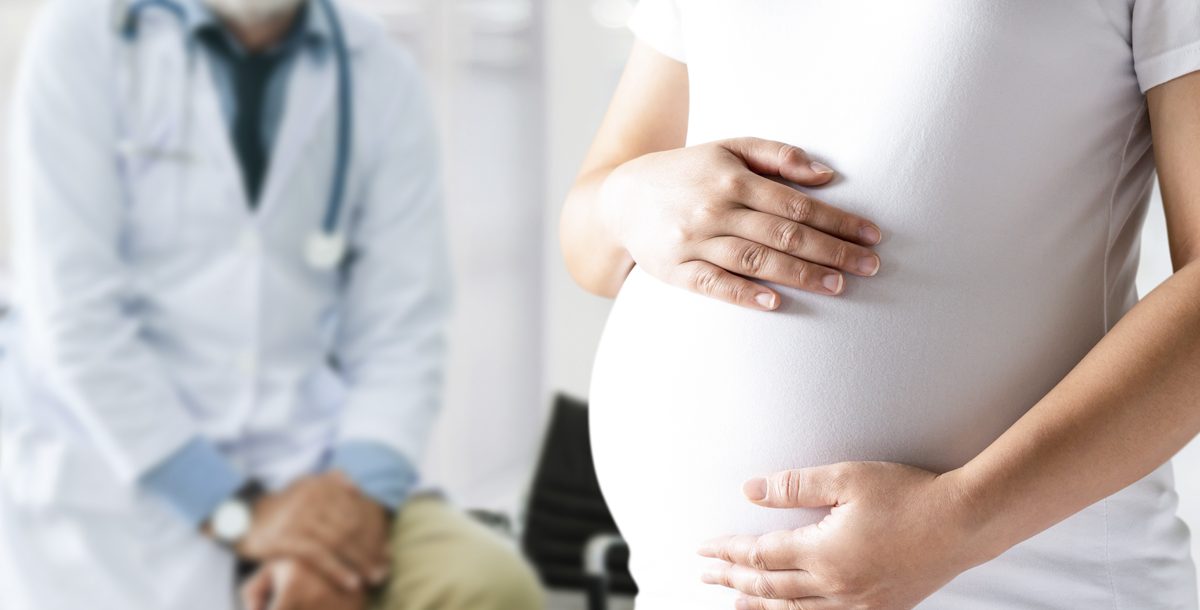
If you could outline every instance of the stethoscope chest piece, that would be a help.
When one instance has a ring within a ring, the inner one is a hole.
[[[311,235],[306,244],[306,260],[313,269],[324,271],[331,270],[340,265],[346,256],[347,244],[345,237],[339,234],[328,233],[321,231]]]

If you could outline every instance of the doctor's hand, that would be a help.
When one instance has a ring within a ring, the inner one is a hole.
[[[262,566],[248,579],[241,589],[242,602],[246,610],[363,610],[367,603],[367,595],[363,592],[347,592],[325,579],[321,573],[308,567],[304,562],[296,560],[276,560]]]
[[[383,583],[390,572],[390,557],[388,551],[390,519],[382,507],[361,493],[350,479],[338,471],[304,477],[280,492],[265,496],[256,503],[251,529],[235,549],[241,557],[262,562],[284,558],[302,560],[348,591],[358,591],[369,585]]]
[[[861,276],[876,275],[881,260],[869,247],[881,241],[880,229],[870,221],[834,207],[766,176],[776,176],[807,187],[825,185],[835,177],[832,169],[812,161],[804,151],[791,145],[751,138],[741,138],[649,154],[627,162],[611,172],[600,189],[599,204],[603,221],[639,267],[661,280],[724,301],[761,310],[771,310],[779,307],[779,295],[748,277],[827,295],[841,294],[844,286],[843,271]]]
[[[942,475],[900,464],[881,462],[851,462],[783,472],[745,483],[744,494],[758,505],[772,508],[833,507],[821,522],[797,529],[758,536],[732,536],[709,541],[699,553],[721,561],[701,576],[706,583],[732,588],[744,593],[735,606],[740,610],[835,610],[868,609],[909,610],[965,570],[991,559],[980,540],[966,499],[952,472]]]

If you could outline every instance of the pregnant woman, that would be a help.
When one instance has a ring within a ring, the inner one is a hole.
[[[631,25],[640,40],[564,212],[562,234],[568,267],[581,286],[616,299],[595,363],[592,391],[593,446],[602,487],[631,550],[640,610],[710,609],[841,610],[1196,609],[1196,585],[1187,529],[1178,518],[1169,458],[1200,430],[1200,5],[1196,0],[641,0]],[[1166,209],[1175,274],[1139,303],[1135,287],[1139,236],[1157,168]]]

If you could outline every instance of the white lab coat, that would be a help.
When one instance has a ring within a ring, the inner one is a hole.
[[[334,158],[336,80],[332,55],[303,54],[294,67],[286,110],[257,212],[250,212],[228,132],[203,54],[188,54],[177,21],[161,10],[146,11],[132,52],[113,29],[113,0],[58,0],[43,14],[26,54],[15,106],[14,172],[15,314],[3,384],[0,448],[0,607],[4,610],[223,610],[234,607],[232,555],[193,531],[163,500],[138,487],[136,480],[198,433],[212,439],[241,471],[277,487],[319,467],[338,439],[379,441],[417,462],[439,401],[448,283],[436,149],[429,108],[411,60],[387,39],[382,26],[344,6],[341,10],[354,72],[356,126],[344,221],[353,256],[348,272],[315,270],[305,262],[305,242],[322,222]],[[148,146],[187,153],[163,158],[133,148]]]

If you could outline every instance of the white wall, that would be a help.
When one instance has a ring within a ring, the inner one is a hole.
[[[620,20],[621,6],[628,8],[630,3],[623,0],[593,0],[589,2],[548,2],[546,6],[546,69],[548,88],[548,137],[545,266],[547,307],[546,392],[563,391],[582,397],[587,397],[592,359],[610,303],[585,293],[570,279],[562,260],[557,232],[560,207],[599,125],[620,75],[632,38],[624,28],[611,26]]]
[[[3,205],[7,194],[4,186],[7,182],[8,162],[7,144],[8,140],[10,97],[10,87],[15,77],[20,51],[28,25],[38,0],[0,0],[0,212],[7,208]],[[0,250],[0,299],[7,300],[7,263],[9,256],[8,248],[3,246]],[[0,245],[7,244],[8,223],[7,214],[0,214]]]

